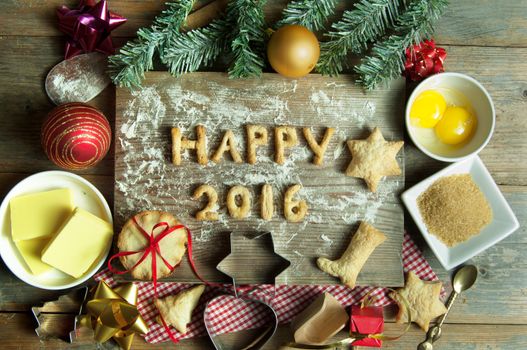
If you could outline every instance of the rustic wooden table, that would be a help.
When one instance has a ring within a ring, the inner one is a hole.
[[[473,259],[472,263],[479,267],[480,275],[476,286],[460,298],[448,318],[441,340],[437,344],[437,349],[527,349],[527,257],[524,253],[527,248],[527,147],[525,112],[527,105],[527,0],[487,0],[475,3],[469,0],[452,1],[444,17],[437,26],[436,42],[449,51],[445,69],[473,75],[488,89],[495,102],[497,121],[494,137],[480,155],[516,214],[522,227],[508,238]],[[44,78],[50,68],[62,59],[64,39],[56,26],[55,8],[63,3],[74,6],[76,1],[54,0],[10,0],[0,2],[0,106],[0,195],[4,194],[22,178],[39,171],[55,169],[42,152],[39,138],[41,122],[52,106],[43,89]],[[31,306],[56,297],[59,293],[30,287],[12,275],[2,262],[0,269],[0,348],[5,349],[17,348],[32,349],[93,349],[96,343],[87,337],[69,345],[58,340],[40,341],[35,335],[29,310]],[[114,0],[109,2],[112,10],[128,18],[128,23],[114,32],[118,44],[135,35],[137,28],[148,25],[163,6],[164,1]],[[442,168],[445,164],[430,160],[409,143],[405,150],[407,158],[407,187]],[[104,193],[109,202],[113,203],[113,157],[111,153],[99,166],[80,173]],[[196,339],[174,344],[150,345],[137,336],[132,349],[174,348],[187,349],[208,349],[213,347],[207,339]],[[425,335],[416,327],[412,328],[400,341],[384,343],[386,349],[414,349]],[[408,218],[408,227],[441,279],[449,286],[450,276],[440,265],[423,242]],[[115,104],[114,88],[109,88],[92,102],[113,120]],[[268,349],[276,349],[291,337],[285,325],[281,327]],[[280,15],[280,9],[286,1],[269,1],[267,8],[268,20],[273,21]],[[238,344],[252,332],[228,336],[232,344]],[[98,348],[117,348],[111,341]],[[392,321],[388,321],[388,329],[394,328]]]

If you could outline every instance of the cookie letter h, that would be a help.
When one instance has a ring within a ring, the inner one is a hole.
[[[191,150],[196,150],[198,163],[201,165],[206,165],[208,161],[206,146],[206,128],[202,125],[196,125],[196,132],[197,140],[190,140],[182,136],[181,130],[178,128],[171,128],[172,142],[172,163],[175,165],[181,165],[181,152],[186,149]]]

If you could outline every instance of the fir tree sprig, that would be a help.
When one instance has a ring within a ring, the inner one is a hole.
[[[228,46],[227,39],[232,29],[232,25],[224,19],[216,19],[205,27],[192,30],[188,32],[182,32],[174,37],[170,48],[165,51],[164,58],[164,63],[169,66],[169,70],[172,75],[178,76],[184,73],[196,71],[201,67],[210,65],[218,57],[220,53],[226,50]]]
[[[415,0],[411,2],[406,11],[397,17],[395,29],[398,35],[391,35],[385,40],[375,44],[372,50],[372,55],[366,57],[362,62],[355,70],[359,75],[358,83],[362,84],[365,88],[369,90],[373,89],[380,84],[400,76],[404,66],[405,49],[413,45],[419,43],[424,39],[429,38],[433,32],[433,22],[439,18],[448,5],[448,0]]]
[[[297,24],[305,27],[312,31],[322,29],[327,18],[333,13],[338,0],[298,0],[289,2],[287,6],[284,10],[282,19],[276,24],[276,28],[289,24]]]
[[[153,68],[153,57],[156,52],[162,57],[167,45],[172,41],[173,37],[179,33],[180,28],[184,23],[194,4],[195,0],[180,0],[167,3],[166,8],[159,16],[155,18],[153,24],[148,28],[143,28],[138,30],[137,39],[132,40],[127,43],[120,49],[118,54],[109,57],[109,74],[114,83],[118,86],[130,88],[140,86],[145,72]]]
[[[341,20],[332,24],[332,30],[325,34],[330,40],[321,43],[321,54],[317,66],[317,71],[325,75],[336,76],[346,67],[347,56],[350,52],[359,53],[367,49],[369,43],[373,42],[380,37],[385,34],[386,30],[394,26],[396,17],[399,13],[399,9],[405,1],[403,0],[363,0],[355,4],[354,9],[345,11]]]
[[[233,24],[232,33],[229,39],[231,42],[231,54],[232,58],[228,71],[230,78],[239,78],[260,77],[265,64],[264,57],[265,35],[265,23],[263,10],[266,0],[231,0],[227,6],[226,15],[226,20]]]

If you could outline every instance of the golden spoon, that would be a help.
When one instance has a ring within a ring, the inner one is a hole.
[[[433,343],[439,339],[441,335],[441,328],[455,300],[460,293],[472,287],[476,280],[478,274],[477,269],[474,265],[465,265],[455,273],[453,280],[453,290],[446,305],[447,311],[441,318],[438,324],[429,329],[427,334],[427,338],[424,342],[420,343],[417,349],[420,350],[429,350],[433,349]]]

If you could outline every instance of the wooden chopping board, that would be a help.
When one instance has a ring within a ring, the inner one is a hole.
[[[344,171],[352,158],[345,142],[349,139],[366,138],[374,127],[380,127],[387,140],[403,140],[404,83],[402,79],[393,82],[390,87],[365,94],[348,76],[329,78],[314,74],[297,80],[286,79],[276,74],[264,74],[261,79],[231,80],[223,73],[194,73],[175,78],[164,72],[149,72],[140,91],[117,89],[115,173],[115,221],[118,229],[131,215],[144,210],[164,210],[172,213],[191,229],[194,241],[194,257],[199,271],[208,281],[229,281],[215,266],[230,252],[229,235],[231,231],[269,231],[273,233],[276,252],[291,262],[291,266],[275,278],[278,284],[336,284],[338,280],[320,271],[315,262],[317,256],[336,258],[342,254],[361,220],[366,220],[385,233],[388,239],[374,251],[359,275],[358,285],[402,286],[404,281],[401,258],[404,224],[403,208],[398,196],[404,190],[404,150],[399,151],[398,159],[403,175],[383,179],[376,194],[369,192],[363,180],[345,176]],[[246,163],[236,164],[227,155],[221,164],[198,165],[195,152],[184,154],[181,166],[171,164],[171,127],[178,127],[191,139],[195,138],[194,127],[199,124],[206,126],[209,157],[218,146],[225,130],[230,129],[236,136],[244,161],[246,153],[245,124],[259,124],[267,126],[270,137],[269,145],[258,149],[258,162],[254,165]],[[226,192],[233,185],[243,185],[251,191],[253,208],[246,219],[231,219],[226,212]],[[193,215],[205,205],[205,198],[193,200],[192,195],[196,187],[206,182],[218,191],[220,220],[215,222],[198,222]],[[308,214],[302,223],[288,223],[283,216],[283,194],[288,187],[297,183],[304,185],[297,198],[306,200],[309,207]],[[255,263],[238,263],[230,269],[236,271],[239,283],[261,282],[257,276],[265,269],[257,265],[260,258],[269,260],[270,253],[250,244],[244,251],[244,256]],[[287,161],[281,166],[273,161],[274,149],[273,128],[278,125],[296,126],[300,144],[287,152]],[[319,140],[326,127],[335,127],[336,131],[326,153],[323,166],[312,165],[312,154],[305,142],[301,128],[310,126]],[[271,221],[261,220],[258,201],[261,188],[264,183],[272,184],[274,191],[275,215]],[[185,259],[168,281],[197,282]]]

